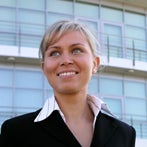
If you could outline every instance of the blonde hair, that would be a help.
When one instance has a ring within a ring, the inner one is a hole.
[[[56,22],[53,25],[49,26],[49,27],[46,31],[42,39],[39,50],[39,55],[42,60],[44,60],[44,55],[48,47],[53,44],[57,42],[62,36],[63,35],[68,32],[76,31],[80,31],[85,37],[87,39],[87,43],[88,42],[91,49],[92,53],[94,57],[98,56],[97,50],[98,52],[97,46],[98,48],[100,47],[99,43],[89,29],[84,25],[79,22],[72,20],[74,21],[70,20],[61,20]]]

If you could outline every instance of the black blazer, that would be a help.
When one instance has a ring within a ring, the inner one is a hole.
[[[0,147],[81,147],[81,146],[66,125],[57,110],[52,113],[48,118],[42,121],[34,123],[34,120],[40,111],[39,109],[38,111],[20,116],[11,119],[4,122],[2,126],[0,138]],[[134,128],[114,118],[100,112],[97,118],[91,147],[135,147],[135,132]]]

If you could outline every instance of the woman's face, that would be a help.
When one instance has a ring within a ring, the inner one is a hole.
[[[99,62],[99,58],[94,58],[88,43],[83,35],[78,31],[74,31],[65,34],[55,43],[48,47],[47,51],[45,53],[44,62],[42,63],[42,67],[43,71],[47,78],[55,93],[66,94],[71,94],[84,91],[86,92],[89,80],[94,72],[94,70],[98,68]]]

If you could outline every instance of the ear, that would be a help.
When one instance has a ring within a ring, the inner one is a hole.
[[[100,64],[100,57],[94,57],[93,64],[94,65],[92,71],[93,74],[96,73]]]

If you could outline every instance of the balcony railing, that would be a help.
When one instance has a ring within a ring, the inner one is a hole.
[[[139,117],[134,115],[130,118],[129,116],[131,115],[125,114],[126,115],[120,114],[117,115],[119,116],[123,116],[123,118],[117,118],[131,125],[135,128],[136,132],[137,139],[138,138],[147,138],[147,120],[144,120],[147,118],[144,116],[138,116],[142,119],[141,120],[133,119],[137,117]],[[2,124],[5,120],[6,120],[10,118],[12,118],[16,116],[17,116],[30,112],[34,111],[40,108],[31,108],[23,107],[25,108],[19,107],[14,107],[16,108],[8,107],[3,107],[3,109],[4,110],[4,108],[9,110],[6,111],[5,109],[5,111],[1,111],[0,109],[0,128]],[[13,109],[13,111],[9,111],[11,110]]]
[[[128,59],[132,60],[132,64],[135,65],[135,61],[138,61],[147,62],[147,40],[142,40],[134,38],[130,38],[122,36],[111,35],[100,33],[101,34],[97,34],[101,37],[99,38],[101,46],[100,52],[102,52],[102,54],[107,56],[109,62],[110,57],[114,57]],[[18,47],[18,52],[21,52],[20,48],[23,47],[37,48],[38,50],[40,42],[46,27],[45,25],[24,23],[1,21],[0,24],[0,45],[13,46]]]
[[[133,39],[132,39],[125,37],[116,36],[112,35],[108,35],[106,39],[101,42],[102,46],[102,54],[106,55],[109,63],[110,57],[114,57],[128,59],[132,60],[132,63],[135,67],[135,61],[147,62],[147,42],[145,40]],[[119,37],[120,39],[120,41],[118,42],[116,41],[115,43],[115,37],[117,41]],[[110,41],[113,36],[113,42],[110,42]],[[105,34],[102,34],[102,36],[104,35],[105,37]]]

